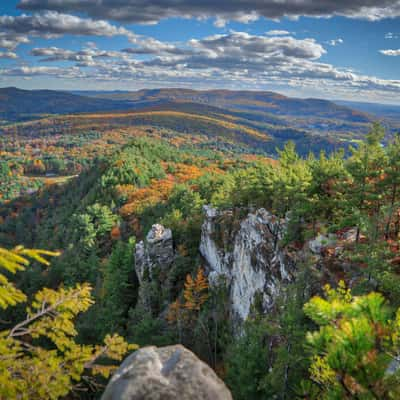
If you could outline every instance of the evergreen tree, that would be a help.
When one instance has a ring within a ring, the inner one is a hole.
[[[353,296],[341,281],[337,290],[333,290],[329,286],[325,287],[325,299],[317,296],[311,299],[304,307],[305,313],[320,327],[319,331],[308,333],[307,340],[313,356],[310,371],[311,379],[317,386],[319,390],[313,390],[317,399],[379,399],[383,400],[398,399],[400,395],[400,371],[390,367],[399,353],[399,344],[400,310],[394,315],[381,294],[374,292],[361,296]],[[310,398],[303,393],[304,398]]]
[[[384,172],[384,166],[386,162],[385,153],[381,143],[385,133],[382,127],[378,124],[374,124],[372,129],[367,135],[365,141],[361,143],[357,148],[351,147],[352,154],[346,164],[346,167],[350,175],[350,179],[344,182],[344,190],[347,209],[349,220],[355,224],[357,228],[356,242],[359,243],[361,228],[366,228],[366,222],[370,214],[377,216],[382,205],[382,195],[380,178]],[[375,224],[375,232],[377,228],[377,224]]]
[[[279,165],[273,170],[268,178],[271,186],[270,191],[273,195],[273,209],[278,216],[284,217],[288,211],[295,211],[296,207],[304,207],[307,202],[309,189],[312,181],[312,176],[311,171],[307,162],[299,157],[295,150],[295,146],[293,142],[288,142],[282,151],[279,151]]]
[[[329,157],[322,151],[318,159],[310,155],[308,160],[311,170],[312,176],[312,180],[309,191],[310,207],[307,213],[310,218],[314,223],[318,220],[328,222],[333,222],[338,216],[340,219],[340,198],[336,189],[340,183],[347,179],[348,175],[345,169],[344,158],[343,152],[332,153]]]
[[[137,295],[137,287],[138,283],[134,270],[134,257],[135,241],[133,237],[126,243],[120,241],[116,242],[110,257],[105,266],[101,295],[99,314],[99,321],[100,331],[104,333],[112,331],[118,332],[122,334],[126,333],[129,309],[135,306]]]
[[[395,238],[399,233],[399,224],[393,227],[393,219],[395,210],[399,207],[400,187],[400,137],[398,134],[390,145],[389,143],[386,151],[387,153],[387,161],[385,167],[383,178],[382,187],[384,185],[387,198],[387,214],[386,218],[387,220],[385,228],[385,236],[387,240],[393,231]]]

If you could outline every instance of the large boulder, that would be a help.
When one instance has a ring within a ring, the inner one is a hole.
[[[181,345],[160,347],[146,347],[138,350],[125,359],[110,381],[103,395],[101,400],[232,400],[232,396],[224,383],[220,380],[212,369]]]
[[[172,231],[159,224],[155,224],[148,233],[145,240],[140,242],[136,245],[135,256],[135,268],[139,281],[142,282],[145,275],[151,276],[153,270],[156,266],[163,270],[167,269],[172,263],[174,259],[174,251],[173,246]]]

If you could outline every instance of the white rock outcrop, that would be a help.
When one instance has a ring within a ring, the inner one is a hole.
[[[238,225],[236,230],[230,232],[230,236],[222,243],[217,236],[224,230],[223,221],[226,212],[221,212],[209,206],[204,206],[205,220],[202,227],[202,233],[200,247],[200,252],[207,262],[210,283],[214,284],[220,277],[224,278],[229,286],[231,309],[234,319],[244,322],[250,314],[252,305],[256,302],[266,312],[273,307],[282,286],[292,281],[295,268],[294,261],[279,247],[279,241],[283,236],[286,226],[286,221],[278,219],[263,208],[247,215]]]
[[[135,254],[135,269],[139,282],[141,283],[146,273],[151,277],[152,271],[155,267],[159,267],[163,270],[168,268],[172,263],[174,259],[174,251],[173,246],[172,231],[159,224],[154,224],[147,235],[145,241],[141,241],[136,245]]]

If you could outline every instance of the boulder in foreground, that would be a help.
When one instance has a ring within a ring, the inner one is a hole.
[[[232,400],[232,396],[223,382],[208,365],[201,361],[191,352],[181,345],[175,345],[157,348],[153,346],[140,349],[125,359],[110,381],[101,399],[104,400],[224,400]]]

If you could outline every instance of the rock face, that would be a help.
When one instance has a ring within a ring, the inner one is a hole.
[[[142,282],[146,272],[151,276],[152,270],[158,266],[163,270],[168,268],[172,264],[174,257],[172,234],[171,230],[159,224],[155,224],[146,236],[146,240],[138,243],[135,250],[135,269],[140,283]]]
[[[204,206],[205,222],[203,223],[200,250],[208,265],[210,284],[215,283],[221,276],[225,279],[229,286],[231,309],[234,318],[240,322],[246,320],[251,310],[252,305],[256,304],[265,312],[272,308],[282,286],[292,281],[295,270],[295,263],[287,253],[280,248],[279,241],[283,236],[286,226],[286,221],[278,219],[263,208],[247,215],[229,235],[221,242],[219,237],[224,230],[224,226],[221,222],[226,216],[226,212],[221,212],[209,206]]]
[[[211,368],[201,361],[190,351],[180,345],[159,348],[155,347],[147,347],[140,349],[125,359],[110,381],[101,400],[230,400],[232,396],[226,386],[217,376]]]

